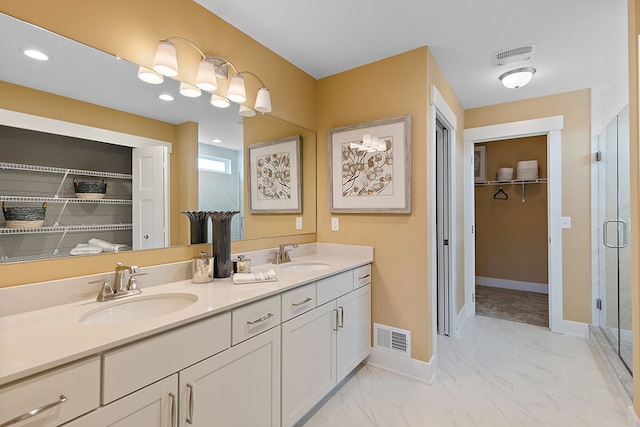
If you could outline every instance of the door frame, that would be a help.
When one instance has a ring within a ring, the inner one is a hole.
[[[473,148],[475,143],[540,135],[547,135],[547,161],[548,167],[547,188],[548,232],[549,244],[548,248],[549,294],[549,327],[552,332],[565,333],[584,336],[585,332],[581,323],[564,320],[563,315],[562,249],[562,231],[561,226],[562,204],[562,171],[561,132],[564,127],[564,116],[554,116],[543,118],[465,129],[464,134],[464,159],[473,158]],[[465,252],[464,260],[467,316],[475,316],[475,211],[473,168],[473,160],[470,165],[464,167],[464,218]]]

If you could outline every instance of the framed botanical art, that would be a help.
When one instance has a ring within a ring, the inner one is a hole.
[[[474,182],[482,182],[486,181],[486,147],[482,145],[475,145],[474,148]]]
[[[248,177],[249,209],[250,213],[302,213],[302,185],[301,136],[296,135],[286,138],[253,144],[248,146],[248,154],[249,172]]]
[[[389,118],[328,130],[330,212],[361,213],[411,213],[411,115]]]

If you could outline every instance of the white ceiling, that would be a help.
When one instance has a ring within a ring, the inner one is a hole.
[[[627,81],[627,0],[373,0],[272,0],[194,0],[317,79],[423,46],[429,47],[465,109],[623,82]],[[492,56],[495,52],[526,44],[536,44],[536,55],[526,64],[538,70],[531,85],[515,90],[503,88],[497,77],[507,70],[493,67]],[[401,69],[395,78],[401,79]]]

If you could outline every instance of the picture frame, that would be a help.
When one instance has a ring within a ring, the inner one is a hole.
[[[411,115],[405,115],[330,129],[328,133],[329,183],[330,213],[367,213],[406,214],[411,213]],[[370,149],[377,144],[379,151],[374,152]]]
[[[486,146],[482,145],[474,145],[474,182],[486,182]]]
[[[270,213],[302,213],[302,139],[299,134],[284,138],[252,144],[247,147],[248,172],[249,212],[253,214]]]

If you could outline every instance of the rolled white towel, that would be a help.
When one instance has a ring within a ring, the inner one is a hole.
[[[233,280],[234,284],[243,284],[263,282],[271,282],[277,280],[276,274],[274,270],[270,270],[266,272],[248,273],[237,273],[233,275]]]
[[[105,241],[100,239],[93,238],[88,241],[90,245],[99,247],[107,251],[115,252],[119,252],[119,251],[127,248],[127,245],[123,244],[116,244]]]
[[[102,248],[95,246],[90,245],[88,244],[80,243],[74,248],[70,251],[70,255],[74,256],[79,255],[98,254],[103,252]]]

